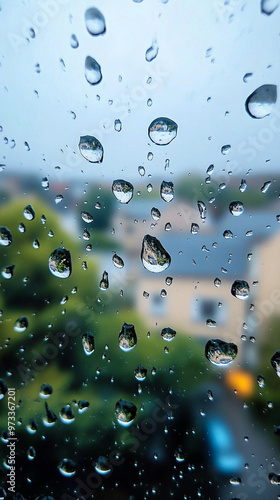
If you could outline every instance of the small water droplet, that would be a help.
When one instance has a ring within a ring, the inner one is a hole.
[[[166,181],[162,181],[160,188],[160,195],[163,200],[168,203],[172,201],[174,197],[174,186],[173,182]]]
[[[112,465],[109,461],[108,459],[103,456],[100,456],[95,464],[95,469],[97,473],[104,476],[108,475],[111,471],[112,469]]]
[[[157,56],[158,54],[159,48],[157,42],[157,40],[153,40],[151,47],[150,47],[146,50],[145,57],[146,61],[149,62],[153,61]]]
[[[99,289],[103,291],[105,291],[109,288],[109,284],[108,273],[105,271],[104,271],[100,282],[99,285]]]
[[[280,350],[279,350],[275,352],[271,358],[271,364],[274,369],[279,377],[280,377]]]
[[[0,229],[0,245],[5,246],[9,246],[12,242],[13,240],[12,235],[8,228],[3,226],[1,226]]]
[[[102,74],[100,65],[99,64],[95,59],[90,56],[87,56],[85,60],[85,77],[87,81],[90,85],[95,85],[101,82],[102,78]]]
[[[84,222],[88,223],[88,224],[93,222],[94,218],[93,217],[90,213],[86,211],[82,211],[81,213],[81,217]]]
[[[138,168],[138,172],[140,176],[144,176],[145,174],[145,168],[143,166],[139,166]]]
[[[176,333],[176,331],[169,327],[164,327],[161,332],[161,336],[163,340],[168,342],[172,341],[175,337]]]
[[[237,346],[233,343],[226,342],[222,340],[218,339],[211,339],[206,343],[205,350],[205,355],[208,360],[213,364],[217,366],[222,366],[227,365],[233,362],[237,354],[238,350]]]
[[[191,234],[198,234],[199,230],[199,225],[196,223],[191,223]]]
[[[235,485],[240,485],[241,483],[241,478],[237,477],[231,477],[229,480],[230,484]]]
[[[8,390],[8,388],[6,382],[2,379],[0,379],[0,400],[2,400],[7,392]]]
[[[247,281],[241,280],[235,280],[231,288],[231,294],[237,298],[244,300],[248,298],[249,296],[250,289],[248,284]]]
[[[55,199],[55,204],[59,204],[63,199],[63,195],[60,194],[56,196]]]
[[[263,388],[265,385],[265,380],[263,376],[259,375],[257,377],[257,382],[260,388]]]
[[[214,399],[213,394],[211,390],[208,390],[207,392],[207,396],[210,401],[213,401]]]
[[[51,385],[49,384],[42,384],[40,389],[39,396],[44,399],[46,399],[53,393],[53,389]]]
[[[85,332],[82,336],[82,344],[84,351],[87,356],[91,355],[94,352],[95,348],[95,344],[94,335],[90,332]]]
[[[103,160],[103,153],[104,155],[103,147],[99,140],[92,136],[81,136],[80,139],[78,147],[81,154],[85,159],[91,163],[101,163]]]
[[[130,324],[128,324],[124,322],[121,330],[119,333],[118,340],[119,346],[123,351],[128,352],[135,348],[137,343],[137,338],[135,330],[134,325]]]
[[[59,472],[65,477],[73,477],[76,472],[76,464],[72,460],[65,458],[59,463],[58,468]]]
[[[259,87],[251,94],[249,96],[246,101],[245,106],[248,113],[251,117],[259,119],[263,118],[269,115],[272,111],[275,105],[277,98],[277,86],[275,85],[266,84]]]
[[[228,230],[225,230],[223,233],[223,237],[226,239],[231,239],[233,238],[233,234],[232,231]]]
[[[113,264],[114,262],[115,267],[119,268],[123,268],[124,266],[124,262],[122,258],[116,254],[114,254],[112,258]]]
[[[158,221],[160,219],[161,215],[160,210],[154,207],[151,210],[151,215],[154,220]]]
[[[84,400],[79,400],[78,403],[78,413],[81,414],[85,412],[89,407],[90,403],[88,401]]]
[[[197,203],[198,208],[200,216],[201,219],[204,220],[206,219],[206,207],[204,202],[199,200]]]
[[[27,451],[27,456],[30,461],[34,460],[36,456],[36,452],[34,447],[32,446],[30,446]]]
[[[137,410],[136,406],[132,403],[122,399],[121,399],[116,403],[115,408],[115,412],[116,418],[118,422],[121,426],[126,427],[130,426],[133,422],[136,416]]]
[[[226,155],[229,151],[231,149],[231,145],[223,145],[221,149],[221,153],[224,155]]]
[[[240,184],[239,189],[241,192],[245,192],[245,191],[247,188],[247,184],[245,179],[242,179]]]
[[[30,205],[28,205],[24,208],[23,213],[24,217],[29,221],[34,219],[35,217],[35,212],[32,206]]]
[[[47,177],[43,177],[45,178],[42,178],[41,184],[43,189],[46,190],[50,189],[49,188],[49,181]]]
[[[147,105],[148,107],[152,106],[153,102],[151,98],[150,97],[147,101]]]
[[[279,1],[277,0],[261,0],[261,11],[263,14],[270,15],[276,10],[279,5]]]
[[[79,42],[75,34],[72,34],[70,40],[70,44],[73,49],[75,49],[79,47]]]
[[[66,404],[61,410],[59,414],[61,421],[66,424],[70,424],[74,422],[75,418],[70,404]]]
[[[11,265],[4,268],[1,273],[2,277],[6,279],[11,279],[13,276],[15,265]]]
[[[19,223],[18,228],[19,232],[24,233],[26,230],[26,225],[25,227],[24,223]],[[1,239],[0,242],[1,244]]]
[[[278,485],[280,485],[280,474],[273,473],[269,473],[268,478],[271,484]]]
[[[253,75],[253,73],[249,72],[247,73],[243,76],[243,80],[246,84],[249,80]]]
[[[92,36],[97,36],[105,33],[106,31],[106,26],[105,19],[103,15],[100,10],[95,7],[90,7],[92,8],[87,9],[85,13],[85,22],[87,30]]]
[[[261,192],[265,194],[269,188],[271,184],[271,181],[266,181],[261,188]]]
[[[112,186],[112,191],[115,197],[120,203],[127,204],[132,199],[133,195],[133,186],[130,182],[120,179],[116,180],[114,180]]]
[[[67,278],[71,275],[72,269],[71,260],[71,256],[70,251],[64,248],[56,248],[52,253],[49,258],[49,269],[52,274],[57,277],[62,278]]]
[[[18,318],[15,323],[14,328],[15,331],[21,333],[25,331],[27,329],[28,325],[28,318],[25,316],[21,316],[23,317]]]
[[[170,119],[165,117],[159,117],[152,121],[148,129],[148,134],[150,138],[155,144],[160,145],[168,145],[177,135],[177,131],[178,127],[177,123]]]
[[[30,147],[27,141],[25,141],[24,144],[26,150],[29,151],[30,151]]]
[[[229,210],[232,215],[236,216],[240,216],[244,211],[244,206],[242,202],[240,201],[232,201],[229,205]]]
[[[121,120],[117,119],[114,122],[114,129],[118,132],[120,132],[122,129],[122,124]]]
[[[171,277],[166,277],[165,282],[167,286],[171,286],[173,281],[173,278]]]
[[[216,321],[212,319],[207,319],[206,322],[206,326],[211,327],[216,327]]]
[[[170,256],[163,247],[158,239],[150,235],[146,235],[143,240],[142,246],[141,257],[143,266],[148,270],[152,272],[157,273],[161,272],[169,267],[171,262],[171,258]]]

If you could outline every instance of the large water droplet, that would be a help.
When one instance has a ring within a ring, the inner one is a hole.
[[[271,484],[278,485],[280,485],[280,474],[278,474],[271,472],[270,474],[269,472],[268,478]]]
[[[166,181],[162,181],[160,188],[160,195],[162,199],[166,202],[170,202],[173,200],[174,196],[174,186],[173,182]]]
[[[59,414],[60,416],[61,421],[66,424],[70,424],[74,422],[75,418],[71,407],[70,404],[67,404],[66,406],[62,408]]]
[[[148,48],[145,54],[145,58],[147,62],[150,62],[155,59],[158,54],[159,48],[156,40],[153,40],[151,47]]]
[[[58,469],[62,475],[66,477],[70,477],[74,475],[76,472],[76,464],[72,460],[65,458],[59,463],[58,468]]]
[[[128,324],[124,322],[124,323],[118,337],[118,340],[119,346],[123,351],[128,352],[135,348],[137,343],[137,338],[135,330],[134,325],[130,324]]]
[[[32,206],[30,205],[28,205],[28,207],[27,205],[23,211],[23,214],[26,219],[29,220],[33,220],[35,217],[35,212]]]
[[[12,235],[8,228],[3,226],[1,226],[0,229],[0,244],[3,246],[9,246],[12,242],[13,240]]]
[[[108,273],[105,271],[104,271],[100,282],[99,285],[100,290],[105,291],[109,288],[109,284]]]
[[[101,163],[103,159],[103,147],[99,140],[92,136],[81,136],[80,138],[79,145],[78,145],[81,155],[87,160],[92,163]]]
[[[244,300],[248,298],[249,296],[250,289],[248,284],[247,281],[241,280],[235,280],[231,288],[231,294],[237,298]]]
[[[233,343],[228,342],[218,339],[211,339],[206,343],[205,350],[205,355],[208,360],[214,365],[219,366],[228,365],[233,362],[237,354],[238,350],[237,346]]]
[[[148,134],[150,138],[155,144],[160,145],[166,145],[170,143],[177,135],[177,131],[178,127],[177,123],[172,120],[168,118],[163,117],[159,117],[152,121],[148,129]]]
[[[101,475],[107,475],[111,472],[112,468],[112,466],[108,459],[103,456],[100,456],[97,461],[95,465],[95,470]]]
[[[102,75],[101,68],[97,61],[93,58],[91,56],[87,56],[85,62],[85,77],[88,83],[92,85],[95,85],[99,83],[102,79]]]
[[[130,182],[120,179],[116,180],[114,180],[112,186],[112,191],[115,197],[120,203],[127,204],[132,199],[133,195],[133,186]]]
[[[100,10],[95,7],[90,7],[92,8],[87,9],[85,13],[85,21],[86,27],[89,33],[93,36],[97,36],[105,33],[106,31],[106,26],[105,19],[103,15],[100,11]]]
[[[136,406],[132,403],[122,399],[121,399],[116,403],[115,408],[115,414],[118,422],[121,426],[126,427],[130,426],[135,418],[137,411],[137,410]]]
[[[280,377],[280,350],[279,350],[275,352],[271,358],[271,364],[274,369],[279,377]]]
[[[2,277],[6,279],[11,279],[13,276],[14,269],[15,265],[10,265],[12,266],[8,266],[3,269],[1,273]]]
[[[242,202],[240,201],[232,201],[229,205],[229,210],[232,215],[236,216],[240,216],[244,211],[244,207]]]
[[[155,273],[158,273],[163,271],[169,267],[171,262],[171,258],[167,251],[163,247],[158,239],[154,237],[149,235],[145,235],[142,245],[141,257],[143,266],[148,270]]]
[[[71,260],[71,256],[70,251],[64,248],[58,248],[53,251],[49,258],[49,269],[52,274],[57,277],[62,278],[67,278],[71,275],[72,269]]]
[[[245,105],[246,109],[250,116],[254,118],[260,119],[265,117],[269,115],[272,111],[276,102],[277,98],[277,85],[265,84],[256,89],[247,99]]]
[[[94,352],[95,346],[94,335],[90,332],[85,332],[82,336],[82,344],[85,354],[89,356],[90,355]]]
[[[270,15],[274,12],[279,5],[279,0],[261,0],[261,11],[263,14]]]
[[[21,316],[23,317],[18,318],[15,323],[14,328],[15,331],[21,333],[25,331],[27,329],[28,325],[28,318],[25,316]]]
[[[161,336],[163,339],[164,340],[169,342],[173,340],[175,338],[176,332],[176,331],[169,327],[164,327],[161,332]]]
[[[147,373],[147,369],[142,366],[143,365],[138,365],[136,369],[135,368],[134,373],[136,380],[140,381],[144,381],[146,379]]]

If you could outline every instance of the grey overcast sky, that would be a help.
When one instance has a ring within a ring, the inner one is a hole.
[[[262,84],[278,84],[280,73],[279,47],[280,5],[271,16],[261,14],[260,1],[231,0],[226,7],[221,0],[170,0],[166,3],[161,0],[144,0],[139,3],[129,0],[100,0],[79,2],[72,0],[0,0],[0,125],[4,128],[0,135],[0,162],[6,165],[6,172],[29,172],[61,181],[124,178],[132,180],[138,177],[137,167],[142,164],[153,177],[168,177],[172,172],[175,177],[188,172],[205,172],[208,165],[214,162],[216,174],[225,169],[243,177],[249,168],[256,173],[279,170],[280,107],[277,101],[273,114],[260,120],[250,118],[245,109],[245,99]],[[158,146],[150,142],[147,132],[149,122],[160,116],[167,116],[178,123],[178,135],[169,146]],[[103,164],[91,164],[81,157],[78,148],[80,135],[93,135],[100,140],[104,148]],[[104,35],[93,37],[87,31],[84,17],[86,9],[93,6],[99,8],[105,17],[107,30]],[[92,86],[86,81],[84,74],[85,57],[89,55],[96,59],[101,67],[103,78],[99,84]],[[151,62],[145,61],[145,53],[154,40],[158,40],[158,56]],[[70,44],[71,34],[76,34],[80,47],[73,49]],[[122,120],[122,132],[115,132],[113,125],[115,119]],[[222,155],[220,151],[223,144],[230,144],[231,148],[227,155]],[[164,163],[167,157],[170,161],[169,173],[164,171]],[[253,73],[245,83],[242,77],[247,73]],[[148,151],[154,154],[152,162],[147,160]],[[30,28],[35,30],[35,38],[30,37]],[[151,106],[146,106],[149,98],[154,102]],[[30,152],[24,145],[25,140],[30,145]],[[36,72],[36,64],[40,64],[40,72]],[[152,81],[147,85],[147,80],[151,75]],[[4,136],[10,141],[5,145]]]

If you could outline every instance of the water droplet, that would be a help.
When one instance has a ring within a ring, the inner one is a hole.
[[[231,145],[223,145],[221,149],[221,153],[224,155],[226,155],[229,151],[231,149]]]
[[[41,71],[40,64],[38,63],[35,64],[35,69],[36,73],[40,73]]]
[[[66,404],[61,410],[59,414],[61,421],[66,424],[70,424],[74,422],[75,418],[71,407],[70,404]]]
[[[79,47],[79,42],[75,34],[72,34],[70,40],[70,44],[73,49],[75,49]]]
[[[201,219],[204,220],[206,219],[206,207],[204,202],[199,200],[197,203],[198,208],[200,216]]]
[[[174,186],[173,182],[163,181],[162,182],[160,188],[160,195],[162,199],[166,202],[170,202],[173,200],[174,196]]]
[[[253,73],[249,72],[247,73],[243,76],[243,80],[246,84],[247,83],[249,79],[253,76]]]
[[[151,215],[154,220],[158,221],[160,219],[161,215],[160,210],[154,207],[151,210]]]
[[[1,273],[2,277],[6,279],[11,279],[13,276],[14,269],[15,265],[10,265],[12,266],[8,266],[3,269]]]
[[[175,451],[174,455],[177,462],[181,463],[185,461],[185,458],[181,449],[179,449]]]
[[[59,463],[58,468],[58,469],[63,476],[68,477],[74,476],[74,475],[76,472],[76,464],[72,460],[65,458]]]
[[[19,223],[18,228],[19,232],[24,233],[26,231],[26,227],[25,227],[24,223]],[[1,239],[0,242],[1,244]]]
[[[148,152],[147,157],[148,161],[152,161],[153,159],[153,153],[152,152]]]
[[[169,231],[173,228],[172,227],[171,223],[167,222],[165,225],[165,231]]]
[[[39,249],[40,245],[39,241],[36,237],[33,242],[32,245],[34,249]]]
[[[122,124],[121,120],[117,119],[114,122],[114,129],[118,132],[120,132],[122,129]]]
[[[0,229],[0,244],[3,246],[9,246],[12,242],[13,240],[12,235],[8,228],[3,226],[1,226]]]
[[[145,168],[143,166],[139,166],[138,168],[138,172],[140,176],[144,176],[145,174]]]
[[[43,189],[46,190],[50,189],[49,188],[49,181],[47,177],[43,177],[45,178],[42,178],[41,184]]]
[[[89,332],[85,332],[82,336],[82,344],[84,351],[87,356],[90,356],[94,351],[94,337],[93,333]]]
[[[138,365],[136,369],[135,368],[134,373],[136,380],[140,381],[144,381],[146,379],[147,373],[147,369],[145,369],[142,365]]]
[[[39,396],[44,399],[48,398],[53,392],[53,389],[51,385],[49,384],[42,384],[41,388],[40,389]]]
[[[49,258],[49,269],[52,274],[57,277],[62,278],[67,278],[71,275],[72,269],[71,260],[71,256],[70,251],[64,248],[56,248],[52,253]]]
[[[101,68],[97,61],[93,58],[91,56],[87,56],[85,60],[85,77],[87,81],[90,85],[95,85],[99,83],[102,79],[102,75]]]
[[[84,400],[79,400],[78,403],[78,413],[81,414],[85,412],[89,407],[90,403],[88,401]]]
[[[8,388],[6,382],[2,379],[0,379],[0,400],[2,400],[7,392]]]
[[[106,291],[109,287],[108,273],[105,271],[104,271],[100,282],[99,285],[99,289],[103,291]]]
[[[28,325],[28,318],[25,316],[21,316],[23,317],[18,318],[15,323],[14,328],[15,331],[21,333],[25,331],[27,329]]]
[[[55,199],[55,204],[59,204],[63,199],[63,195],[60,194],[56,196]]]
[[[114,254],[112,258],[113,264],[114,262],[115,267],[119,268],[123,268],[124,266],[124,262],[122,258],[116,254]]]
[[[198,234],[199,230],[199,225],[195,223],[191,223],[191,234]]]
[[[133,195],[133,186],[130,182],[120,179],[116,180],[114,180],[112,186],[112,191],[115,197],[120,203],[127,204],[132,199]]]
[[[248,298],[249,296],[250,289],[248,284],[247,281],[241,280],[236,280],[232,285],[231,290],[231,294],[237,298],[244,300]]]
[[[216,321],[212,319],[207,319],[206,322],[206,326],[211,327],[216,327]]]
[[[246,101],[245,106],[248,113],[251,117],[259,119],[263,118],[269,115],[272,111],[276,102],[277,98],[277,86],[275,85],[266,84],[259,87],[251,94],[249,96]]]
[[[83,239],[87,241],[90,239],[90,235],[89,231],[85,228],[83,232]]]
[[[265,380],[263,376],[259,375],[257,377],[257,382],[260,388],[263,388],[265,385]]]
[[[280,474],[270,473],[269,473],[268,477],[271,484],[280,485]]]
[[[245,192],[246,188],[247,190],[247,185],[246,180],[242,179],[240,184],[239,189],[241,192]]]
[[[166,327],[162,329],[161,334],[162,339],[168,342],[172,341],[175,337],[176,333],[176,331],[169,327]]]
[[[121,426],[126,427],[130,426],[133,422],[136,416],[137,410],[136,406],[132,403],[122,399],[121,399],[116,403],[115,408],[115,414],[118,422]]]
[[[155,144],[160,145],[166,145],[170,143],[177,135],[177,131],[178,127],[177,123],[172,120],[168,118],[163,117],[159,117],[152,121],[148,129],[148,134],[150,138]]]
[[[36,452],[33,446],[30,446],[27,451],[27,456],[30,461],[34,460],[36,456]]]
[[[237,477],[231,477],[229,480],[230,484],[235,485],[240,485],[241,483],[241,478]]]
[[[106,476],[107,475],[111,472],[112,468],[112,466],[108,459],[103,456],[100,456],[97,461],[95,465],[95,469],[98,474]]]
[[[81,136],[80,139],[79,144],[78,146],[81,154],[85,159],[91,163],[101,163],[103,160],[103,153],[104,153],[102,144],[99,141],[99,140],[92,136]]]
[[[46,415],[43,418],[43,422],[46,427],[49,427],[54,426],[56,421],[57,421],[57,417],[53,411],[49,409],[47,402],[45,402]]]
[[[233,234],[232,231],[228,230],[225,230],[223,233],[223,237],[226,239],[231,239],[233,238]]]
[[[266,181],[261,188],[261,192],[265,194],[269,188],[271,184],[271,181]]]
[[[171,258],[170,256],[163,247],[158,239],[154,237],[149,235],[145,235],[142,245],[141,257],[143,266],[148,270],[155,273],[158,273],[163,271],[169,267],[171,262]]]
[[[214,399],[213,394],[211,390],[208,390],[207,392],[207,396],[210,401],[213,401]]]
[[[146,53],[145,54],[145,58],[147,62],[150,62],[155,59],[158,54],[159,48],[156,40],[153,40],[151,47],[147,49]]]
[[[137,338],[135,330],[134,325],[130,324],[128,324],[124,322],[121,330],[119,333],[118,340],[119,346],[123,351],[128,352],[135,348],[137,343]]]
[[[244,211],[244,207],[242,202],[240,201],[234,201],[229,204],[229,210],[232,215],[236,216],[240,216]]]
[[[271,364],[274,369],[279,377],[280,377],[280,350],[279,350],[275,352],[271,358]]]
[[[92,8],[87,9],[85,13],[85,21],[86,27],[89,33],[93,36],[97,36],[105,33],[106,31],[106,26],[105,19],[103,15],[100,10],[95,7],[90,7]]]
[[[233,343],[226,342],[222,340],[218,339],[211,339],[206,343],[205,350],[205,355],[208,360],[214,365],[219,366],[227,365],[233,362],[237,354],[238,350],[237,346]]]
[[[171,286],[173,281],[173,278],[168,276],[167,278],[166,276],[165,282],[167,286]]]
[[[150,182],[147,186],[147,192],[150,193],[153,191],[153,186]]]
[[[81,217],[84,222],[88,223],[88,224],[93,222],[94,218],[93,217],[90,213],[86,211],[82,211],[81,213]]]
[[[26,219],[29,220],[29,221],[34,219],[35,217],[35,212],[32,206],[31,205],[27,205],[23,211],[23,214]]]
[[[279,1],[277,0],[261,0],[261,11],[263,14],[270,15],[274,12],[279,5]]]
[[[151,98],[150,97],[147,101],[147,105],[148,107],[152,106],[153,102]]]

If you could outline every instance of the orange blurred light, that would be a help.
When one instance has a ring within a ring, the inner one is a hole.
[[[241,397],[248,397],[252,395],[254,390],[255,385],[255,381],[253,376],[248,372],[240,370],[236,371],[231,371],[226,374],[226,383],[232,390],[236,390],[238,395]]]

